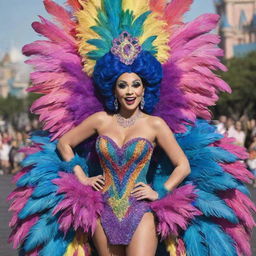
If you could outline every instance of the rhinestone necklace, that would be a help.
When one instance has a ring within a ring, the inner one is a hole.
[[[132,126],[139,117],[142,116],[142,112],[140,111],[138,111],[135,115],[129,118],[125,118],[120,115],[119,113],[117,114],[115,114],[117,121],[119,125],[125,128]]]

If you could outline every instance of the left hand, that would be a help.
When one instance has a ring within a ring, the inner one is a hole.
[[[147,199],[153,201],[157,199],[158,199],[158,193],[151,188],[152,187],[142,182],[140,182],[136,184],[135,185],[132,191],[131,190],[131,195],[135,197],[136,197],[137,200]]]

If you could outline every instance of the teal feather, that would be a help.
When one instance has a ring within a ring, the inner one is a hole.
[[[134,17],[133,12],[134,11],[128,10],[124,11],[122,11],[121,18],[121,22],[120,27],[122,31],[126,31],[130,33],[132,33],[131,28]]]
[[[136,19],[133,23],[132,26],[132,36],[137,37],[141,36],[143,32],[143,25],[148,16],[151,12],[152,11],[148,11],[142,14],[137,18]]]
[[[98,26],[92,26],[91,29],[95,32],[102,38],[103,38],[108,42],[112,42],[113,38],[113,37],[109,30],[106,29],[102,27]]]
[[[90,51],[87,55],[88,57],[93,60],[97,60],[103,56],[107,53],[105,50],[102,50],[98,49],[100,50],[96,50]]]
[[[153,42],[156,40],[157,36],[151,36],[145,40],[142,45],[142,49],[146,51],[150,51],[150,52],[154,49]]]
[[[92,40],[87,40],[87,44],[88,43],[95,46],[99,49],[104,49],[102,50],[110,49],[110,45],[105,41],[100,39],[90,39]]]
[[[110,30],[114,39],[118,37],[120,33],[119,29],[121,12],[122,10],[122,0],[114,0],[116,1],[110,0],[103,0],[103,7],[108,18],[109,31]]]
[[[195,201],[195,206],[201,210],[204,214],[204,215],[208,217],[213,216],[220,218],[224,218],[228,220],[233,223],[238,223],[238,220],[235,214],[231,208],[226,205],[225,201],[220,198],[214,194],[210,193],[200,190],[199,189],[196,193],[198,196]]]

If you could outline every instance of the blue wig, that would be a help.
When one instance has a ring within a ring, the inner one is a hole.
[[[160,92],[160,84],[162,77],[162,68],[160,63],[150,52],[146,51],[142,51],[131,65],[127,65],[121,62],[118,57],[114,55],[110,52],[106,54],[101,58],[97,62],[94,69],[93,78],[97,88],[104,99],[106,108],[111,111],[115,112],[114,103],[114,91],[116,82],[120,75],[124,73],[136,73],[142,80],[145,90],[144,94],[145,104],[143,110],[147,113],[152,113],[154,107],[159,100]]]

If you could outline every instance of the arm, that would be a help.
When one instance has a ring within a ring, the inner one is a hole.
[[[182,150],[178,144],[172,132],[164,120],[158,117],[154,117],[152,125],[155,135],[155,137],[159,145],[163,148],[167,155],[170,159],[175,167],[172,173],[168,179],[165,183],[164,186],[166,190],[171,191],[179,185],[190,172],[190,166],[187,158]],[[154,200],[158,199],[159,197],[158,193],[152,189],[149,185],[140,182],[135,185],[135,187],[131,193],[139,200],[145,199]]]
[[[179,185],[190,173],[191,172],[189,162],[187,158],[182,150],[178,144],[172,132],[169,127],[163,119],[156,117],[154,123],[154,129],[156,132],[156,138],[158,143],[164,150],[171,161],[175,167],[175,168],[170,176],[164,185],[167,190],[171,191]]]
[[[104,112],[97,112],[87,118],[80,124],[76,127],[72,129],[62,136],[59,140],[57,147],[64,161],[70,161],[74,157],[73,148],[89,137],[96,133],[98,129],[102,124],[104,120]],[[87,177],[82,169],[78,164],[74,168],[74,172],[79,181],[86,185],[91,185],[97,190],[102,189],[99,183],[103,184],[103,176],[101,175],[95,177],[89,178]]]

